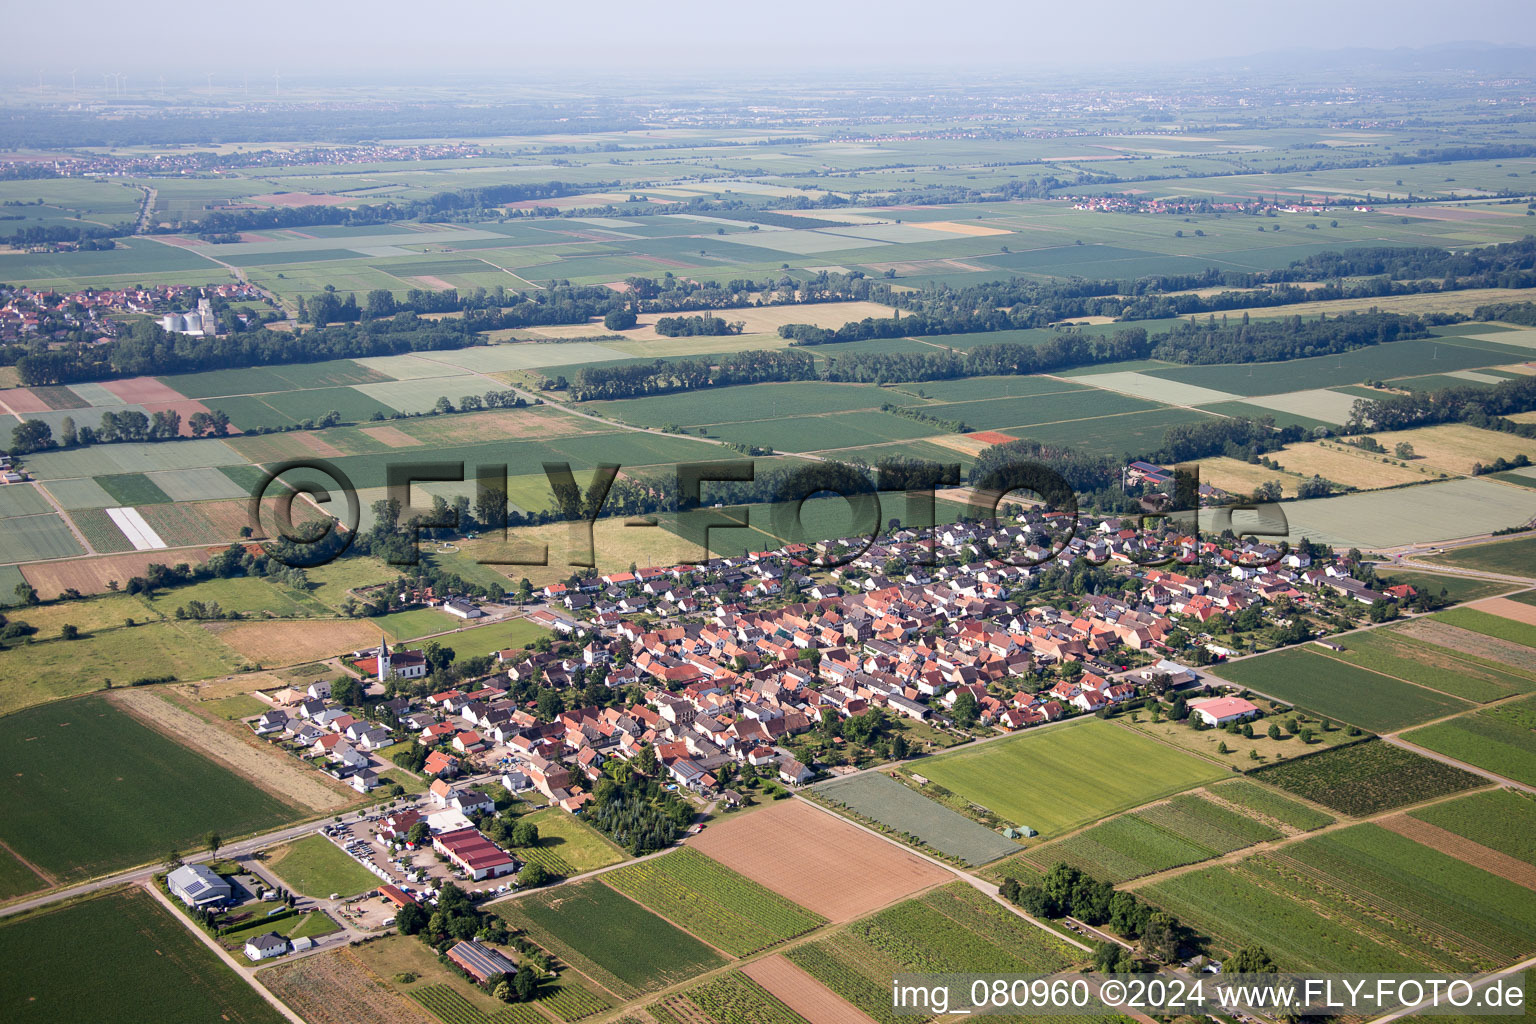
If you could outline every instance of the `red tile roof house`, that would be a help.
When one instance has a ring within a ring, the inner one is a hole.
[[[1192,702],[1188,705],[1190,711],[1198,714],[1207,725],[1219,726],[1257,716],[1260,712],[1259,708],[1248,700],[1238,697],[1220,697]]]

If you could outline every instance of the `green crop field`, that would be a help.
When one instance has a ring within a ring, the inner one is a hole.
[[[882,1024],[898,1024],[911,1018],[894,1014],[889,994],[892,975],[910,972],[932,973],[1037,974],[1066,969],[1081,960],[1083,954],[962,882],[955,882],[860,920],[829,937],[794,947],[785,955],[799,967]]]
[[[1528,647],[1536,648],[1536,626],[1469,608],[1454,608],[1433,614],[1435,619],[1465,629]]]
[[[934,849],[973,865],[981,864],[1016,851],[1017,844],[880,772],[867,773],[819,783],[813,787],[816,793],[838,806],[843,806],[859,816],[878,822],[898,835],[909,834]]]
[[[802,908],[703,855],[686,848],[668,856],[651,859],[604,874],[602,882],[631,897],[670,921],[676,922],[715,947],[735,956],[746,956],[809,931],[825,923],[825,919]]]
[[[1114,813],[1212,781],[1227,773],[1220,767],[1106,722],[1091,720],[1027,733],[925,760],[920,772],[935,783],[1018,824],[1033,827],[1043,835],[1057,834]],[[1021,780],[1037,780],[1022,786]]]
[[[1348,815],[1362,816],[1484,785],[1486,781],[1479,776],[1375,739],[1334,749],[1262,768],[1252,774],[1259,780]]]
[[[1224,801],[1247,808],[1265,817],[1302,831],[1309,831],[1332,823],[1336,820],[1331,816],[1251,781],[1244,779],[1222,783],[1212,789],[1212,793]]]
[[[1021,856],[1043,870],[1059,862],[1068,863],[1104,880],[1115,883],[1226,854],[1258,842],[1281,838],[1281,832],[1195,794],[1181,794],[1168,801],[1114,818],[1068,838],[1035,848]]]
[[[1405,734],[1404,738],[1410,742],[1502,776],[1529,785],[1536,785],[1536,696],[1526,698],[1444,721]]]
[[[533,893],[524,897],[492,906],[512,927],[523,929],[532,940],[617,996],[628,998],[674,984],[725,964],[725,960],[705,945],[599,881],[591,880]]]
[[[95,481],[120,505],[129,506],[167,503],[173,500],[146,476],[139,473],[98,476]]]
[[[647,1013],[661,1024],[692,1024],[701,1019],[701,1014],[718,1024],[807,1024],[806,1020],[761,986],[740,972],[733,972],[718,977],[647,1008]],[[677,1013],[673,1012],[680,1000],[686,1004]]]
[[[1506,965],[1536,948],[1536,905],[1519,885],[1369,824],[1319,836],[1243,862],[1180,875],[1140,890],[1141,894],[1210,938],[1217,949],[1231,951],[1248,944],[1265,946],[1283,970],[1403,972],[1414,970],[1477,971]]]
[[[1484,846],[1536,866],[1536,795],[1511,789],[1501,789],[1471,795],[1455,800],[1439,803],[1410,812],[1410,816],[1451,832]]]
[[[1526,538],[1458,548],[1427,559],[1434,563],[1450,565],[1490,572],[1532,577],[1536,577],[1536,538]]]
[[[272,850],[267,865],[286,882],[293,891],[322,900],[332,892],[347,896],[367,891],[379,885],[381,881],[323,835],[311,835]]]
[[[115,628],[94,632],[73,641],[56,640],[13,647],[0,652],[0,714],[45,701],[101,689],[107,679],[120,684],[169,674],[183,680],[202,679],[235,671],[244,661],[197,624],[168,621],[144,623],[142,616],[134,616],[140,623],[130,628]],[[25,616],[12,613],[14,617],[25,621]]]
[[[0,955],[8,965],[0,977],[0,1013],[13,1022],[95,1021],[104,1024],[124,1024],[152,1019],[158,1024],[203,1024],[215,1020],[238,1024],[282,1024],[286,1019],[264,1000],[251,985],[206,948],[185,922],[178,920],[143,891],[129,887],[0,923]],[[83,936],[88,938],[93,965],[90,970],[75,970]]]
[[[63,518],[55,513],[11,517],[4,520],[0,532],[0,562],[12,563],[66,557],[83,554],[84,550],[69,530]]]
[[[1223,678],[1264,694],[1373,731],[1391,732],[1470,707],[1466,701],[1417,686],[1299,646],[1223,665],[1217,670]]]
[[[1308,649],[1309,653],[1316,653],[1373,671],[1387,674],[1461,698],[1482,703],[1536,689],[1536,679],[1479,663],[1471,658],[1446,649],[1419,642],[1390,630],[1359,631],[1336,640],[1347,649],[1343,652]]]
[[[17,854],[64,883],[162,858],[169,848],[195,848],[210,829],[228,838],[277,826],[301,817],[302,813],[220,766],[146,726],[98,696],[42,706],[0,718],[0,763],[4,776],[0,836]],[[65,808],[89,829],[60,827],[58,815]]]
[[[524,619],[519,618],[480,626],[475,626],[436,639],[443,647],[455,650],[459,658],[478,656],[509,649],[524,647],[541,637],[548,635],[548,631]]]

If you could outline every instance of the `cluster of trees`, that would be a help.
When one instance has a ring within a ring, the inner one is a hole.
[[[716,363],[706,359],[657,360],[652,363],[612,366],[585,366],[579,372],[571,390],[572,398],[579,401],[636,397],[714,387],[770,381],[807,380],[816,378],[815,363],[810,355],[803,353],[754,350],[721,356]]]
[[[129,376],[174,374],[226,368],[296,363],[397,354],[414,351],[453,349],[485,343],[472,327],[463,320],[424,321],[409,313],[393,319],[315,329],[301,333],[260,329],[214,337],[199,337],[167,332],[154,322],[136,321],[121,338],[98,345],[72,345],[54,350],[38,345],[15,361],[21,383],[28,386],[79,382]]]
[[[1154,462],[1177,463],[1219,456],[1225,456],[1255,463],[1262,453],[1275,450],[1286,444],[1301,440],[1307,435],[1305,429],[1295,425],[1277,429],[1272,416],[1266,415],[1258,418],[1234,417],[1173,425],[1165,431],[1161,449],[1149,455]]]
[[[1378,399],[1357,399],[1345,428],[1349,432],[1370,430],[1389,431],[1448,422],[1465,422],[1488,429],[1494,429],[1527,437],[1536,435],[1536,424],[1519,424],[1504,418],[1512,414],[1536,409],[1536,378],[1520,377],[1490,386],[1459,386],[1436,391],[1420,391],[1384,396]]]
[[[95,225],[48,224],[24,226],[9,234],[0,235],[0,244],[21,248],[42,245],[73,244],[82,249],[115,249],[114,238],[132,234],[133,224],[121,224],[114,227],[106,227]]]
[[[657,333],[670,337],[687,336],[716,336],[741,334],[745,324],[739,321],[731,322],[713,315],[685,316],[666,316],[659,318],[654,326]]]
[[[632,854],[638,856],[665,848],[693,821],[694,809],[685,800],[663,789],[656,778],[659,771],[653,748],[646,747],[636,759],[632,770],[623,781],[607,778],[600,779],[594,787],[592,798],[583,810],[583,817]]]
[[[1114,887],[1064,863],[1058,863],[1037,883],[1022,885],[1016,879],[1006,878],[999,894],[1034,916],[1045,917],[1070,916],[1091,926],[1104,926],[1122,937],[1137,939],[1146,952],[1166,962],[1177,961],[1181,949],[1192,940],[1191,932],[1170,914],[1152,908],[1130,893],[1115,891]]]
[[[477,938],[505,944],[511,937],[506,925],[498,916],[481,912],[467,894],[449,881],[439,889],[436,907],[429,912],[426,908],[413,904],[402,907],[395,917],[400,934],[417,936],[440,954],[457,942]],[[489,978],[482,987],[504,1002],[527,1002],[537,997],[539,982],[533,971],[525,968],[513,974]]]
[[[1180,322],[1167,333],[1158,335],[1150,353],[1152,357],[1185,364],[1206,365],[1221,363],[1271,362],[1342,353],[1353,349],[1402,340],[1429,336],[1421,317],[1388,313],[1354,312],[1330,319],[1324,313],[1316,320],[1303,320],[1300,316],[1250,323],[1246,313],[1239,324],[1217,323],[1213,316],[1204,321],[1189,320]]]

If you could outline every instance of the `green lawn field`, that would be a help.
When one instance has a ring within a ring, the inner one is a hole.
[[[1027,733],[921,761],[914,769],[936,783],[1021,825],[1029,825],[1045,836],[1061,833],[1113,813],[1209,782],[1228,774],[1220,767],[1109,723],[1095,719]]]
[[[144,725],[99,696],[46,705],[0,718],[0,838],[19,855],[64,883],[162,858],[171,849],[193,850],[211,829],[228,838],[275,827],[302,817],[301,811],[276,799],[222,767]]]
[[[186,922],[180,921],[141,890],[130,887],[0,924],[0,956],[8,966],[0,975],[0,1015],[14,1024],[80,1021],[122,1024],[153,1019],[158,1024],[206,1024],[212,1020],[235,1024],[284,1024],[286,1019],[200,941]],[[83,941],[87,941],[92,966],[87,970],[77,969]]]
[[[570,873],[583,873],[616,864],[626,859],[628,854],[579,818],[555,806],[531,814],[526,819],[538,827],[540,835],[538,851],[554,855],[570,869]],[[531,851],[519,851],[520,855]]]
[[[379,880],[323,835],[311,835],[273,850],[266,865],[283,878],[295,892],[322,899],[334,892],[346,897],[366,891],[380,884]]]

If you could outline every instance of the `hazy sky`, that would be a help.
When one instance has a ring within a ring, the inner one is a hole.
[[[1198,2],[1194,0],[1061,2],[990,0],[772,0],[766,4],[711,0],[521,2],[516,0],[261,0],[255,3],[196,4],[181,0],[0,0],[8,24],[26,23],[25,47],[7,55],[10,75],[25,76],[150,70],[169,79],[200,79],[209,71],[229,77],[367,72],[413,78],[432,72],[562,68],[576,80],[603,70],[684,70],[694,67],[792,70],[798,67],[908,66],[916,69],[1093,67],[1245,54],[1279,49],[1422,46],[1464,40],[1536,45],[1536,4],[1528,0],[1463,0],[1453,5],[1417,0],[1323,0]]]

